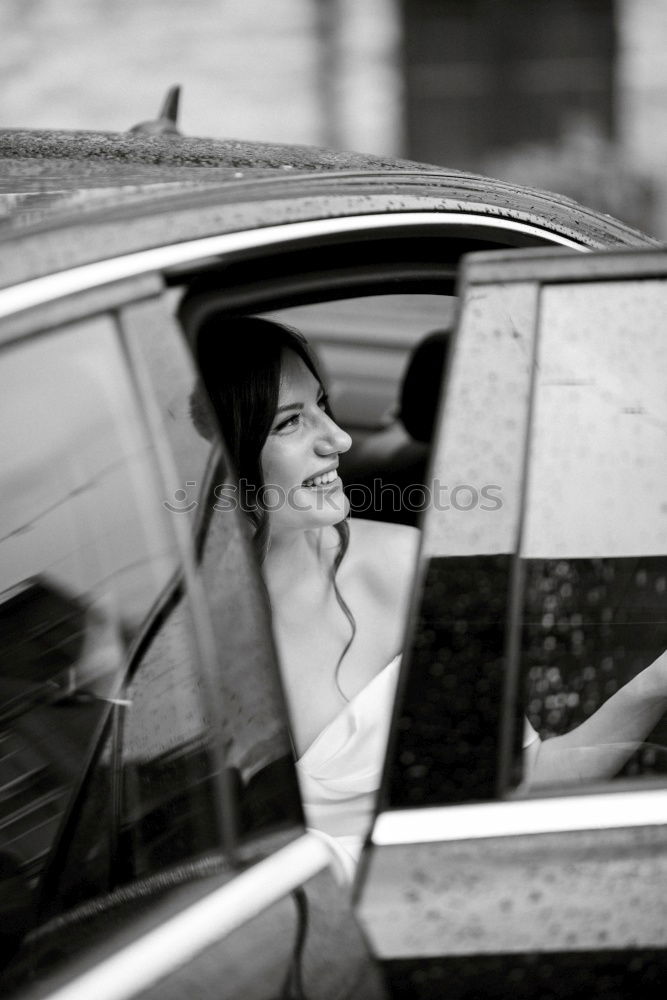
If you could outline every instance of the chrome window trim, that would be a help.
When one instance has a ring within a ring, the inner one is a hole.
[[[539,238],[564,247],[585,252],[587,248],[568,237],[550,232],[536,225],[478,214],[430,211],[357,216],[292,223],[207,237],[140,251],[43,276],[0,290],[0,318],[82,291],[149,272],[162,270],[209,257],[214,257],[255,248],[266,248],[294,241],[302,241],[323,237],[363,232],[431,226],[468,226],[510,231]]]
[[[555,833],[667,825],[667,788],[576,795],[569,795],[486,803],[388,811],[377,816],[370,839],[371,845],[378,847],[511,837]]]
[[[47,994],[50,1000],[126,1000],[194,959],[199,954],[334,863],[331,852],[322,839],[307,832],[285,847],[236,876],[230,881],[189,906],[66,984]]]

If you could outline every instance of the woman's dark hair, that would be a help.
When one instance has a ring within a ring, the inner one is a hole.
[[[202,382],[195,387],[190,400],[191,415],[196,428],[205,438],[211,439],[215,436],[209,399],[212,404],[230,457],[239,479],[239,503],[254,529],[253,539],[260,562],[264,560],[269,545],[267,512],[262,502],[263,476],[261,466],[261,453],[271,430],[279,398],[282,352],[286,347],[297,354],[323,387],[322,377],[306,340],[297,330],[275,321],[253,316],[227,316],[212,312],[200,322],[197,329],[196,351]],[[356,630],[355,621],[336,584],[336,573],[349,545],[349,527],[345,520],[335,525],[339,538],[339,547],[332,569],[332,581],[336,598],[351,626],[352,634],[341,655],[336,670],[337,685],[339,667],[353,640]],[[325,411],[332,417],[328,402],[325,397]]]

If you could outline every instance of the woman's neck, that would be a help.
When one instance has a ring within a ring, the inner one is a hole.
[[[287,592],[294,594],[303,584],[311,586],[318,581],[328,580],[338,546],[338,536],[332,528],[324,528],[319,530],[286,532],[271,536],[263,567],[263,574],[273,603],[274,597],[279,597]]]

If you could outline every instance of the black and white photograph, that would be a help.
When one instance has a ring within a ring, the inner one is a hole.
[[[0,976],[0,997],[13,1000],[664,1000],[667,975],[667,2],[656,0],[0,0]]]

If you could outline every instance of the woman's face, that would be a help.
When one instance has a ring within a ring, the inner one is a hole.
[[[294,351],[284,348],[282,356],[278,405],[269,434],[261,453],[261,466],[265,485],[264,500],[268,511],[271,532],[312,529],[338,523],[348,515],[349,507],[337,470],[339,455],[349,449],[352,439],[325,412],[325,395],[322,387],[303,361]]]

